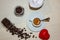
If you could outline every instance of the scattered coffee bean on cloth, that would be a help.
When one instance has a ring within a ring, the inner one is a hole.
[[[12,35],[18,35],[18,38],[21,38],[19,40],[23,39],[27,40],[27,39],[32,37],[31,33],[32,34],[34,33],[30,32],[30,34],[29,34],[23,31],[27,31],[26,28],[22,29],[23,28],[18,28],[11,23],[10,20],[9,20],[6,18],[4,18],[1,22],[7,29]],[[34,37],[36,35],[33,35],[33,39]]]

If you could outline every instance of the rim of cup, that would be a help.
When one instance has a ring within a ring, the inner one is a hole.
[[[41,26],[41,19],[40,22],[38,25],[34,24],[34,22],[33,22],[35,18],[32,20],[28,20],[33,23],[32,24],[32,25],[37,28]],[[40,18],[39,17],[39,19],[40,19]]]

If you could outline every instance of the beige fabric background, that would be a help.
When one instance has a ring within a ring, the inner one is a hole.
[[[29,9],[29,7],[28,0],[0,0],[0,22],[4,17],[6,17],[11,20],[12,23],[15,23],[15,27],[16,25],[19,29],[21,26],[21,28],[25,27],[28,31],[27,30],[28,33],[31,32],[26,25],[26,20],[29,14],[35,12],[41,12],[44,16],[45,17],[50,17],[50,19],[51,17],[50,22],[46,23],[46,26],[44,28],[48,29],[49,32],[51,37],[50,38],[49,40],[60,40],[60,0],[45,0],[44,3],[43,7],[40,9],[36,11],[32,10]],[[17,36],[16,35],[12,36],[11,33],[7,32],[6,31],[6,30],[2,24],[1,25],[1,21],[0,24],[0,40],[18,40]],[[16,6],[17,6],[20,5],[24,7],[25,9],[25,11],[24,16],[20,17],[16,17],[14,14],[14,10]],[[38,38],[36,39],[34,39],[31,38],[27,40],[42,40]],[[32,32],[37,36],[39,32]],[[24,40],[24,39],[23,38],[23,40]]]

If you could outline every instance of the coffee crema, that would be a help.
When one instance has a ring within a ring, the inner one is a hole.
[[[35,25],[39,25],[41,22],[42,21],[38,18],[34,18],[33,22]]]

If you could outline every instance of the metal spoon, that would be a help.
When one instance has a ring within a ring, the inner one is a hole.
[[[40,21],[49,22],[50,21],[50,17],[49,17],[47,18],[46,18]]]
[[[40,21],[49,22],[50,21],[50,17],[49,17],[47,18],[46,18]],[[28,20],[31,22],[32,22],[32,20]]]

